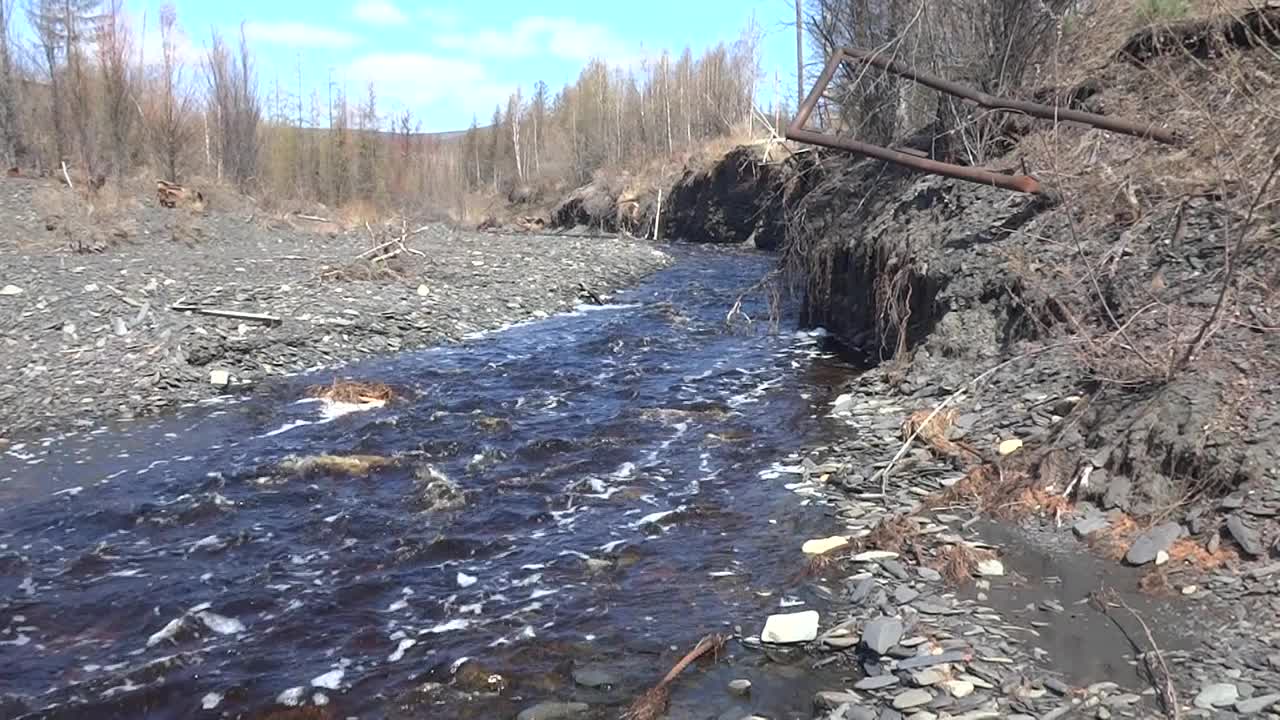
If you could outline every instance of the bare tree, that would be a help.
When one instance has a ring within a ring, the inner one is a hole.
[[[219,33],[213,32],[207,59],[207,76],[211,99],[217,116],[219,157],[223,169],[242,190],[247,190],[252,180],[256,177],[259,147],[258,130],[261,119],[261,107],[257,92],[257,83],[244,26],[242,24],[238,52],[233,54]]]
[[[54,137],[54,166],[66,160],[67,141],[65,128],[63,102],[62,57],[63,47],[60,9],[56,0],[29,0],[27,8],[28,17],[35,36],[35,42],[49,79],[50,97],[50,108]]]
[[[17,166],[21,135],[17,111],[18,103],[17,86],[14,80],[13,58],[11,52],[10,25],[13,9],[13,0],[0,0],[0,152],[7,167]]]
[[[521,128],[522,102],[521,93],[518,87],[515,92],[509,97],[507,116],[511,134],[517,180],[523,181],[525,176],[521,155]]]
[[[123,179],[128,171],[135,108],[129,64],[131,39],[123,9],[123,0],[108,0],[97,33],[98,64],[101,75],[103,98],[103,111],[112,150],[113,171],[117,179]]]
[[[160,11],[161,62],[159,84],[159,94],[149,120],[151,140],[166,179],[176,183],[179,178],[179,163],[184,151],[191,142],[193,129],[189,121],[191,109],[191,95],[184,82],[185,66],[180,56],[179,31],[176,10],[172,3],[165,3]]]

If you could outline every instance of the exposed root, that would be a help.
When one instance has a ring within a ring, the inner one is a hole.
[[[333,402],[338,402],[354,404],[362,404],[376,402],[390,402],[398,396],[391,387],[382,383],[371,383],[356,381],[340,381],[335,379],[332,384],[311,386],[307,391],[308,397],[324,399]]]
[[[286,458],[280,464],[280,468],[285,471],[304,476],[319,473],[339,474],[355,477],[364,477],[374,470],[395,465],[398,461],[394,458],[370,455],[316,455],[312,456]]]
[[[919,535],[920,529],[918,521],[914,517],[907,515],[897,515],[882,520],[864,540],[865,546],[881,550],[900,553]]]
[[[939,549],[935,558],[930,567],[939,572],[947,582],[953,586],[963,586],[970,582],[980,562],[996,557],[989,551],[976,549],[965,544],[952,544]]]
[[[805,577],[819,577],[824,575],[837,566],[845,559],[843,552],[832,551],[818,555],[810,556],[806,562],[801,574]],[[841,550],[847,549],[847,545],[846,547]]]

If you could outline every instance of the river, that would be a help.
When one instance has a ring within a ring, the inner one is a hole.
[[[340,374],[391,383],[407,397],[384,408],[335,416],[304,399],[306,386],[331,380],[332,372],[287,379],[241,399],[192,407],[165,417],[71,435],[14,442],[0,460],[0,717],[354,717],[504,718],[539,700],[583,701],[600,717],[615,717],[630,695],[659,678],[677,655],[707,632],[758,632],[766,615],[820,605],[800,577],[799,543],[834,527],[821,505],[788,489],[787,454],[841,430],[825,417],[834,387],[853,370],[823,348],[822,333],[797,330],[795,309],[783,302],[773,328],[764,293],[748,294],[732,324],[725,321],[737,297],[769,271],[775,259],[739,250],[677,249],[678,263],[598,306],[472,338],[461,345],[411,352],[345,369]],[[281,470],[288,457],[325,453],[395,457],[395,464],[360,477]],[[444,476],[466,491],[461,509],[428,512],[419,497],[420,479]],[[586,688],[592,677],[608,679],[614,688]],[[804,690],[777,703],[809,702]],[[700,716],[719,714],[709,699]]]

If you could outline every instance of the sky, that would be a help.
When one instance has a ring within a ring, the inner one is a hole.
[[[483,125],[517,85],[527,90],[540,79],[554,90],[573,79],[588,60],[597,56],[615,63],[635,65],[667,48],[676,54],[687,44],[697,52],[718,42],[735,40],[753,17],[763,37],[761,105],[772,102],[775,72],[780,73],[784,89],[794,95],[794,33],[792,0],[645,0],[641,2],[544,0],[538,3],[495,0],[460,2],[429,2],[402,0],[174,0],[183,33],[183,53],[197,63],[213,27],[233,36],[244,21],[264,87],[278,81],[296,96],[300,65],[304,97],[317,88],[323,98],[330,76],[354,98],[364,96],[368,82],[376,83],[380,115],[389,116],[409,108],[427,132],[465,129],[476,116]],[[142,35],[144,52],[156,58],[160,42],[156,29],[160,0],[126,0],[135,32]]]

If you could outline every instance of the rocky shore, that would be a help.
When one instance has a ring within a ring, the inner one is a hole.
[[[105,420],[132,418],[249,386],[273,377],[461,339],[470,334],[544,316],[596,299],[665,265],[669,258],[652,246],[629,240],[531,236],[500,236],[456,230],[434,224],[381,226],[349,231],[307,219],[263,219],[250,211],[166,209],[145,202],[130,211],[125,221],[95,228],[91,243],[74,217],[48,212],[38,200],[61,190],[39,181],[9,179],[0,190],[0,252],[5,259],[0,288],[0,438],[24,431],[95,426]],[[174,305],[268,316],[262,319],[212,316],[174,310]]]

